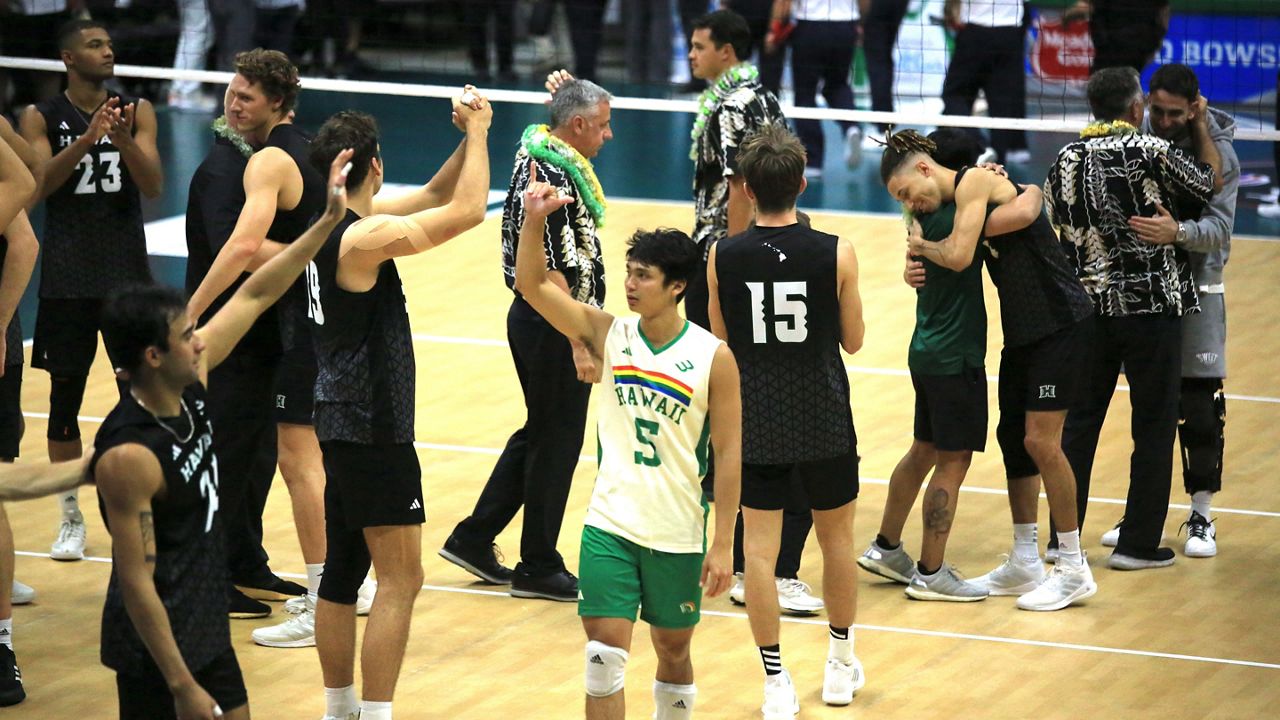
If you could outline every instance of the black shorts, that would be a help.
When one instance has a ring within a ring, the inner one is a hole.
[[[855,446],[843,455],[818,460],[783,464],[742,464],[741,506],[759,510],[780,510],[787,506],[794,481],[802,487],[812,510],[831,510],[842,506],[856,499],[859,492],[859,459]]]
[[[163,676],[157,669],[151,674],[133,676],[118,672],[116,677],[119,701],[119,716],[121,720],[176,720],[174,699]],[[221,709],[225,712],[247,705],[248,700],[242,674],[233,649],[229,648],[203,668],[193,674],[196,681],[206,692],[210,694]]]
[[[412,444],[369,445],[342,441],[321,441],[326,478],[325,497],[326,528],[356,531],[371,527],[421,524],[425,522],[425,516],[419,460]]]
[[[21,389],[23,369],[22,363],[5,366],[4,376],[0,378],[0,458],[13,459],[18,457],[24,424],[21,408]]]
[[[76,377],[87,376],[97,351],[101,312],[104,302],[100,299],[69,299],[41,298],[38,303],[32,358],[33,367],[44,369],[52,375]]]
[[[318,370],[314,353],[310,348],[299,347],[286,351],[282,357],[276,372],[275,385],[275,422],[311,426],[313,421],[315,384]]]
[[[984,450],[987,435],[988,413],[985,368],[965,368],[960,375],[935,375],[910,373],[916,397],[915,404],[914,437],[920,441],[930,443],[939,451],[949,452],[970,451],[980,452]]]

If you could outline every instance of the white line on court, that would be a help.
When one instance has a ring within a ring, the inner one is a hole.
[[[1162,659],[1177,660],[1274,670],[1280,670],[1280,664],[1209,656],[1200,656],[1082,644],[1047,641],[880,625],[855,624],[854,628],[861,631],[892,633],[959,640],[986,642]],[[508,592],[474,588],[441,586],[424,584],[421,589],[426,591],[509,598]],[[703,610],[701,615],[744,620],[748,617],[745,612],[732,612]],[[780,621],[796,624],[824,626],[828,624],[826,620],[788,617],[784,616]],[[48,553],[16,551],[15,554],[27,557],[48,558]],[[84,556],[86,561],[111,564],[111,558]],[[305,579],[305,574],[277,572],[278,576],[294,579]]]
[[[449,444],[444,444],[415,441],[414,446],[420,449],[444,452],[453,452],[494,456],[500,456],[503,449],[485,447]],[[1214,507],[1214,513],[1280,518],[1280,512]],[[986,488],[961,486],[961,492],[995,495],[1007,495],[1007,490],[995,488]],[[1090,497],[1088,502],[1101,504],[1124,505],[1127,500],[1111,498]],[[864,477],[859,481],[866,484],[883,485],[889,484],[886,479]],[[93,416],[78,416],[79,421],[89,423],[102,423],[105,418]],[[36,419],[48,419],[48,413],[24,412],[24,417]],[[597,458],[593,455],[580,455],[580,461],[594,463]],[[1190,509],[1190,505],[1171,503],[1170,509],[1185,510]],[[1040,497],[1045,498],[1045,494],[1041,492]]]

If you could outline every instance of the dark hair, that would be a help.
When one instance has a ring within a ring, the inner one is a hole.
[[[679,230],[661,227],[651,231],[637,230],[628,241],[626,259],[661,269],[664,276],[664,287],[676,281],[685,281],[685,288],[677,297],[677,302],[683,299],[690,283],[698,269],[699,252],[698,247],[687,234]]]
[[[1087,95],[1091,111],[1096,120],[1107,122],[1118,119],[1128,111],[1133,101],[1141,97],[1142,91],[1138,73],[1131,66],[1103,68],[1094,73],[1087,83]]]
[[[285,54],[279,51],[258,48],[238,53],[235,57],[234,64],[235,72],[253,83],[258,83],[269,99],[282,101],[280,111],[286,114],[295,108],[296,102],[301,89],[298,71]]]
[[[752,39],[750,29],[745,19],[740,15],[730,10],[717,10],[698,18],[693,22],[690,34],[695,30],[708,29],[712,42],[717,50],[727,44],[732,45],[738,60],[747,60],[750,56],[752,48]]]
[[[370,172],[372,159],[380,156],[378,150],[378,127],[375,118],[368,114],[352,110],[345,110],[334,114],[323,124],[310,145],[310,162],[321,174],[328,178],[329,168],[335,157],[344,149],[353,148],[352,167],[346,181],[346,186],[350,191],[360,187]]]
[[[72,50],[73,41],[78,39],[82,31],[93,29],[101,29],[107,32],[107,27],[99,21],[88,19],[73,19],[64,23],[58,28],[56,36],[57,45],[60,50]]]
[[[937,148],[933,141],[921,135],[915,130],[908,129],[895,132],[888,132],[884,141],[885,146],[881,160],[880,173],[883,184],[887,185],[888,181],[907,161],[911,157],[917,154],[922,153],[931,157]]]
[[[1160,67],[1154,72],[1149,82],[1149,91],[1153,93],[1158,90],[1162,90],[1176,96],[1181,97],[1192,103],[1196,101],[1200,93],[1198,78],[1193,70],[1186,65],[1178,64],[1168,64]]]
[[[959,128],[939,128],[927,136],[936,146],[931,156],[939,165],[957,171],[967,166],[975,165],[984,150],[983,146],[974,136]]]
[[[186,299],[182,293],[171,287],[148,284],[135,284],[119,288],[109,296],[101,312],[101,321],[104,344],[113,366],[130,373],[136,372],[142,362],[146,349],[153,346],[165,351],[169,350],[170,323],[186,309]]]
[[[806,159],[806,153],[803,145],[796,136],[780,123],[768,125],[747,137],[740,148],[737,158],[739,172],[755,196],[758,210],[768,213],[780,212],[793,208],[800,191]]]

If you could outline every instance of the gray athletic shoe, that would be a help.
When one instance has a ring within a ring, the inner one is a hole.
[[[944,563],[938,572],[931,578],[927,579],[917,570],[905,591],[906,595],[914,599],[957,602],[971,602],[985,600],[989,594],[987,590],[958,577],[951,566]]]
[[[915,561],[906,553],[902,543],[895,550],[885,550],[881,548],[873,541],[868,548],[857,560],[858,565],[869,572],[902,584],[910,584],[915,572]]]

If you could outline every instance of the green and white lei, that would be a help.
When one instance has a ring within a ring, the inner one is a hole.
[[[759,79],[759,70],[748,62],[743,62],[728,69],[710,86],[699,97],[697,113],[691,133],[692,143],[689,158],[696,161],[698,142],[705,130],[708,119],[717,111],[724,100],[741,85]]]
[[[228,124],[225,116],[221,116],[213,122],[211,127],[216,135],[230,142],[244,157],[248,158],[253,155],[254,150],[245,139]]]
[[[521,138],[521,145],[531,157],[550,164],[566,173],[576,188],[579,196],[598,229],[604,227],[606,204],[604,193],[590,161],[569,144],[553,135],[546,124],[535,124],[527,127]]]

